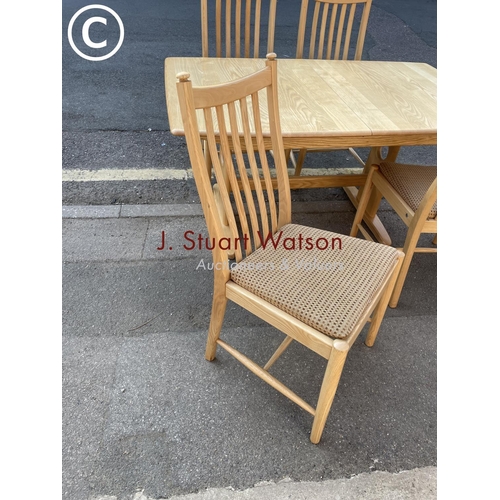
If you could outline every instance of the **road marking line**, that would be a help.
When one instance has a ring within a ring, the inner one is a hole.
[[[184,169],[157,169],[147,168],[145,169],[113,169],[83,170],[79,169],[63,170],[62,175],[63,182],[79,182],[102,181],[125,181],[170,180],[186,180],[188,176],[192,177],[192,173]]]
[[[143,169],[104,169],[92,170],[74,169],[62,170],[62,182],[85,182],[108,181],[140,181],[163,180],[185,180],[193,178],[193,174],[191,169],[162,169],[147,168]],[[303,168],[301,175],[305,176],[316,175],[355,174],[362,172],[362,167],[355,167],[351,168],[311,169]],[[274,169],[270,169],[271,175],[275,175]],[[293,169],[289,169],[289,174],[293,175]]]

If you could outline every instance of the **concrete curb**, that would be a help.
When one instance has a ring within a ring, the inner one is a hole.
[[[201,204],[196,204],[192,204],[122,205],[102,205],[74,206],[66,205],[62,207],[62,219],[84,219],[117,218],[156,217],[191,217],[203,216]],[[293,213],[313,213],[344,212],[349,211],[354,212],[354,208],[350,201],[310,201],[306,202],[293,202]]]
[[[132,205],[72,206],[62,206],[62,218],[76,219],[95,218],[122,218],[145,217],[175,217],[198,216],[203,216],[202,208],[200,204],[167,204],[163,205]]]

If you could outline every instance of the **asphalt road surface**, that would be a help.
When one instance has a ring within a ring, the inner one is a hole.
[[[190,168],[184,140],[170,135],[164,96],[163,67],[164,57],[201,54],[199,0],[147,0],[131,2],[108,0],[104,4],[118,13],[124,27],[123,45],[111,58],[99,61],[83,59],[70,45],[66,33],[73,15],[87,4],[70,0],[63,3],[63,228],[63,499],[68,500],[145,500],[170,498],[214,488],[207,498],[307,499],[338,498],[386,498],[435,500],[436,433],[436,259],[434,254],[419,254],[413,260],[398,308],[388,311],[375,346],[369,350],[359,338],[351,350],[320,445],[309,443],[311,416],[256,377],[221,349],[214,363],[205,362],[203,355],[211,307],[212,272],[196,270],[201,258],[210,261],[209,251],[184,251],[180,245],[185,230],[204,233],[206,228],[193,182],[173,179],[145,180],[145,173]],[[420,61],[436,65],[436,2],[418,1],[374,1],[365,46],[365,59]],[[318,189],[294,191],[293,212],[293,222],[348,235],[355,212],[342,190]],[[284,338],[278,331],[233,303],[228,306],[222,337],[262,364]],[[273,367],[273,374],[312,404],[316,402],[325,362],[295,342]],[[120,41],[119,22],[107,11],[92,11],[74,21],[73,42],[78,51],[97,58]],[[294,57],[300,0],[279,0],[275,50],[280,58]],[[406,227],[393,211],[383,205],[379,214],[397,247],[403,244]],[[436,147],[402,148],[401,158],[424,163],[436,161]],[[313,155],[314,166],[344,165],[343,153]],[[128,173],[128,180],[77,181],[98,170],[101,174]],[[229,497],[226,488],[242,490],[270,481],[278,484]],[[157,251],[163,230],[174,251]],[[81,38],[87,27],[90,43],[109,46],[88,49]]]
[[[117,52],[106,60],[88,60],[78,55],[68,40],[68,25],[77,12],[90,3],[82,1],[68,0],[63,3],[63,170],[65,174],[63,186],[63,204],[73,205],[183,203],[196,201],[197,197],[193,182],[164,179],[145,180],[141,173],[146,169],[172,170],[190,168],[184,139],[170,135],[165,102],[163,72],[164,58],[171,56],[201,56],[200,15],[199,0],[153,0],[129,1],[107,0],[105,5],[117,13],[123,24],[124,35],[122,44]],[[436,67],[436,0],[375,0],[372,6],[363,57],[368,60],[401,60],[426,62]],[[81,13],[73,23],[71,32],[74,47],[85,55],[96,57],[108,53],[118,43],[120,36],[119,24],[110,12],[92,9]],[[275,48],[279,58],[294,58],[295,52],[300,0],[278,0]],[[83,182],[75,180],[94,170],[127,171],[129,180],[110,180]],[[294,194],[296,199],[311,200],[331,198],[343,199],[342,190],[304,190]],[[325,168],[345,165],[346,156],[342,153],[315,156],[314,167]],[[435,162],[435,148],[411,148],[406,159],[412,159],[417,154],[419,161]],[[87,26],[91,44],[108,43],[104,48],[88,48],[82,37],[86,20],[94,17],[104,18]],[[268,1],[263,1],[263,12],[267,11]]]

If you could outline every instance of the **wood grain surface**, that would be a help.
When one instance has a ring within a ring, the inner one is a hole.
[[[317,147],[350,147],[437,144],[437,70],[428,64],[403,62],[349,61],[294,59],[278,60],[278,93],[282,131],[285,148]],[[197,58],[175,57],[165,59],[165,84],[167,108],[171,134],[184,135],[175,85],[177,73],[184,71],[189,73],[194,87],[220,84],[246,76],[263,68],[265,60],[237,58]],[[267,139],[269,134],[266,95],[259,95],[264,134]],[[198,119],[201,135],[205,134],[203,114],[200,110]]]

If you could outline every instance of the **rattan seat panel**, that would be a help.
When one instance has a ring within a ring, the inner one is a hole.
[[[237,284],[310,326],[327,335],[337,338],[344,338],[349,335],[389,273],[398,257],[398,251],[392,247],[322,230],[294,224],[284,225],[276,250],[270,241],[265,248],[261,247],[240,262],[231,272],[231,279]],[[306,248],[307,238],[311,238],[314,243],[319,241],[321,249],[325,242],[319,238],[324,238],[329,242],[334,238],[340,238],[341,250],[337,243],[332,251],[332,244],[325,250]],[[284,246],[291,247],[291,240],[285,238],[295,239],[295,250],[287,250]],[[299,249],[299,237],[302,237],[302,250]],[[279,230],[274,237],[276,242]]]
[[[407,204],[416,212],[423,198],[437,175],[437,166],[410,165],[391,162],[382,162],[380,165],[380,171]],[[437,200],[429,214],[428,219],[434,219],[437,215]]]

